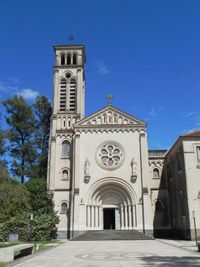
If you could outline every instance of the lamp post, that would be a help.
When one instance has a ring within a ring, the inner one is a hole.
[[[194,223],[194,227],[195,235],[196,246],[198,246],[197,241],[197,233],[196,224],[195,211],[192,211],[193,219]]]
[[[33,213],[31,213],[30,218],[30,243],[32,240],[32,225],[33,217]]]

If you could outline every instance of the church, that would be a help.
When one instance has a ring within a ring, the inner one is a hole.
[[[55,61],[53,76],[53,112],[51,122],[51,131],[49,145],[48,170],[47,178],[48,188],[53,196],[56,211],[59,216],[58,233],[59,238],[72,238],[86,231],[110,229],[115,230],[136,230],[145,234],[157,236],[171,234],[178,229],[181,237],[187,239],[194,238],[195,230],[193,226],[194,216],[200,216],[199,214],[194,215],[199,208],[200,190],[200,138],[200,131],[193,136],[181,137],[179,141],[180,145],[175,145],[170,151],[162,150],[148,150],[147,135],[147,125],[144,121],[109,104],[105,107],[86,117],[84,116],[85,102],[85,82],[84,65],[86,61],[85,49],[83,45],[54,45]],[[187,141],[187,149],[191,149],[193,153],[188,160],[194,163],[195,173],[190,179],[198,179],[197,186],[194,188],[197,200],[195,205],[192,201],[192,209],[190,209],[188,201],[189,194],[188,190],[187,175],[183,174],[186,162],[182,157],[184,153],[184,140],[188,138],[192,143],[190,148]],[[182,169],[178,170],[178,177],[182,173],[186,182],[180,188],[172,168],[170,172],[171,166],[175,166],[173,153]],[[196,217],[199,221],[195,227],[200,228],[200,217]],[[183,206],[179,217],[179,204]],[[181,198],[176,196],[181,191]]]

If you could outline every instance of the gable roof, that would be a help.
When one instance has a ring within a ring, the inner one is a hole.
[[[200,130],[194,130],[182,135],[180,135],[176,141],[168,151],[166,155],[169,155],[173,150],[176,146],[176,145],[185,140],[188,140],[188,138],[192,138],[190,139],[193,140],[193,137],[197,137],[200,138]]]
[[[74,124],[74,127],[84,127],[109,126],[129,126],[138,127],[136,126],[145,127],[147,126],[146,122],[143,121],[119,109],[115,107],[110,104],[106,107],[88,116]]]
[[[184,137],[200,137],[200,130],[193,130],[195,131],[191,131],[181,136]]]

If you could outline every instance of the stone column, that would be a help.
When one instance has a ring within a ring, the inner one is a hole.
[[[128,208],[126,204],[124,208],[125,218],[125,230],[129,229],[128,228],[128,209],[127,211]]]
[[[128,215],[129,221],[128,225],[130,226],[127,228],[131,230],[133,225],[132,222],[132,214],[131,205],[129,205],[127,206],[128,210]]]
[[[91,214],[92,216],[91,211],[91,206],[89,206],[89,228],[91,228]]]
[[[124,209],[122,203],[120,207],[120,211],[121,217],[120,215],[121,219],[121,230],[125,229],[124,228]]]
[[[87,210],[86,208],[87,213],[86,211],[87,221],[87,228],[91,227],[90,226],[90,207],[91,206],[87,205]]]
[[[55,65],[60,65],[61,64],[61,60],[60,59],[61,57],[57,56],[59,55],[56,55],[55,60]]]
[[[57,130],[60,130],[61,128],[61,117],[59,117],[57,121]]]
[[[54,79],[53,84],[54,82],[53,86],[54,88],[53,105],[53,114],[56,114],[59,106],[59,97],[60,99],[59,95],[60,93],[59,86],[59,74],[58,69],[55,69],[54,72]]]
[[[135,223],[135,214],[134,205],[131,205],[131,210],[132,212],[131,216],[132,214],[131,218],[132,216],[132,225],[134,229]]]
[[[96,228],[96,206],[95,205],[93,206],[94,212],[93,216],[94,215],[93,223],[94,229]]]
[[[104,208],[100,207],[99,216],[100,214],[99,220],[100,218],[100,229],[103,229],[104,228],[103,221],[103,209]]]
[[[100,207],[98,205],[98,228],[100,228]]]
[[[98,229],[98,206],[95,206],[95,229]]]
[[[94,207],[92,204],[91,209],[91,227],[94,228],[95,220],[95,213],[94,210],[95,212]]]
[[[136,205],[132,206],[134,207],[134,216],[135,226],[137,226],[137,218]]]

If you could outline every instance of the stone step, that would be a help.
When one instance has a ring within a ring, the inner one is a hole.
[[[82,233],[82,234],[71,239],[71,241],[88,241],[107,240],[152,240],[153,238],[135,230],[92,230]]]

